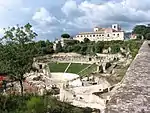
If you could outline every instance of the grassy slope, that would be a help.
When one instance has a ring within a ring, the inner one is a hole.
[[[88,64],[82,64],[75,63],[71,64],[71,65],[67,71],[69,73],[73,73],[77,74],[78,73],[88,66],[90,65]]]
[[[92,64],[91,66],[79,74],[79,75],[83,76],[87,76],[91,73],[96,71],[96,69],[97,69],[95,64]]]
[[[64,72],[68,65],[68,63],[50,63],[49,65],[51,73],[52,72]]]
[[[93,65],[82,72],[81,72],[81,71],[90,65],[88,64],[82,64],[76,63],[72,63],[67,71],[67,73],[73,73],[78,74],[82,76],[88,75],[88,74],[93,72],[94,70],[95,72],[96,66],[94,63]],[[51,73],[52,72],[64,72],[67,67],[69,63],[50,63],[49,65]],[[80,72],[79,74],[80,71],[81,73]]]

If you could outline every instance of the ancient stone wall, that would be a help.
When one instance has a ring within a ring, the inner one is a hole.
[[[139,51],[139,52],[132,63],[127,71],[125,76],[121,83],[118,87],[113,90],[111,98],[107,105],[105,113],[150,113],[150,47],[148,43],[150,42],[146,41],[145,41]]]
[[[49,62],[55,62],[70,63],[79,63],[92,64],[98,62],[108,62],[115,61],[113,60],[120,58],[118,59],[122,59],[124,57],[120,54],[98,54],[95,56],[90,56],[86,55],[88,56],[80,55],[73,55],[75,56],[68,55],[68,53],[65,54],[65,53],[62,55],[56,55],[58,54],[54,55],[49,55],[41,57],[36,58],[35,61],[38,62],[48,63]]]

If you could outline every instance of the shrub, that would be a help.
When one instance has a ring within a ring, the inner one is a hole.
[[[150,40],[150,33],[147,33],[146,35],[146,39],[149,40]]]
[[[44,113],[44,103],[42,99],[43,98],[37,97],[31,97],[31,99],[27,101],[26,106],[27,104],[27,109],[28,113]]]
[[[118,44],[114,44],[116,45],[112,45],[111,48],[111,53],[115,54],[116,53],[120,52],[120,45]]]

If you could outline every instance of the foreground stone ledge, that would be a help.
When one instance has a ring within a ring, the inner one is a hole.
[[[124,77],[120,86],[114,90],[113,90],[112,94],[111,99],[108,103],[106,108],[105,113],[150,113],[150,46],[148,45],[150,42],[146,41],[145,41],[141,47],[138,54],[137,55],[131,64],[129,68],[126,73],[125,77]]]

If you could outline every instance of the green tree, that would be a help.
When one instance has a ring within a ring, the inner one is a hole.
[[[145,37],[143,38],[146,38],[146,34],[149,33],[150,33],[150,28],[145,26],[146,25],[138,25],[134,27],[133,32],[135,34],[141,35]]]
[[[43,55],[50,54],[54,53],[53,44],[53,43],[48,40],[44,41],[39,41],[35,43],[38,55]]]
[[[71,46],[67,46],[67,50],[68,52],[72,52],[73,51],[73,47]]]
[[[114,54],[120,52],[120,45],[119,44],[115,44],[111,46],[111,52]]]
[[[75,52],[79,53],[79,52],[81,48],[80,44],[77,44],[73,46],[73,52]]]
[[[58,54],[58,52],[62,52],[63,50],[60,40],[56,45],[56,50],[55,50]]]
[[[88,49],[87,45],[83,44],[85,45],[82,45],[79,53],[83,55],[86,55],[87,47]]]
[[[25,73],[30,72],[30,71],[32,68],[33,59],[34,55],[33,56],[34,49],[32,48],[30,43],[32,43],[34,38],[38,35],[30,29],[32,28],[32,27],[29,23],[22,27],[19,27],[19,24],[17,27],[13,27],[11,28],[5,29],[5,33],[4,36],[1,41],[2,45],[2,48],[0,60],[1,69],[0,70],[2,73],[6,73],[10,76],[16,79],[17,80],[19,80],[21,89],[21,93],[23,96],[23,80],[25,79],[24,76]]]
[[[140,40],[142,39],[142,35],[137,35],[137,39]]]
[[[70,38],[70,35],[66,33],[65,33],[60,36],[63,38]]]
[[[45,41],[41,41],[43,40],[39,41],[38,40],[37,44],[40,48],[45,47],[46,47],[46,45]]]
[[[95,46],[93,44],[89,44],[87,47],[86,52],[86,54],[93,55],[95,54]]]
[[[50,54],[54,53],[53,44],[51,41],[50,43],[48,39],[45,43],[46,45],[44,54],[45,53],[46,54]]]
[[[147,33],[146,35],[146,39],[149,40],[150,40],[150,33]]]
[[[146,31],[146,26],[144,25],[136,25],[133,30],[133,33],[138,34],[140,34],[144,36]]]
[[[104,47],[104,42],[100,41],[96,43],[95,46],[95,52],[98,53],[102,53],[102,51]]]
[[[84,38],[84,43],[89,43],[91,41],[87,38]]]
[[[64,40],[65,45],[68,45],[66,46],[71,45],[72,46],[79,43],[79,41],[75,40]]]
[[[141,44],[140,43],[136,41],[131,40],[129,41],[128,42],[128,46],[132,56],[134,58],[138,52],[139,49]]]

